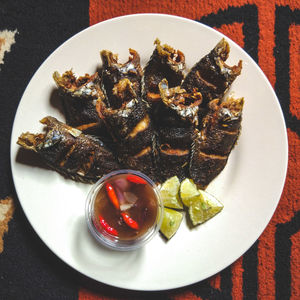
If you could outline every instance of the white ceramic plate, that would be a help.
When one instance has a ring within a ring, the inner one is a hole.
[[[263,73],[251,58],[237,45],[227,38],[231,47],[228,64],[236,64],[239,59],[243,59],[243,70],[232,86],[235,96],[245,96],[245,104],[242,125],[242,132],[237,145],[231,154],[227,165],[223,172],[209,185],[208,190],[222,201],[225,207],[216,217],[191,231],[184,221],[176,235],[167,244],[159,235],[141,250],[125,253],[114,252],[98,246],[89,233],[84,218],[85,199],[90,186],[67,180],[55,172],[37,166],[31,161],[26,164],[26,159],[18,153],[17,138],[23,131],[38,132],[43,128],[38,121],[47,114],[65,120],[53,102],[52,97],[55,86],[51,76],[56,69],[61,73],[72,68],[77,75],[94,72],[100,64],[99,51],[106,48],[118,54],[123,62],[128,58],[128,47],[135,49],[140,53],[142,64],[146,63],[154,48],[153,43],[156,37],[185,53],[187,66],[190,67],[213,48],[224,35],[202,24],[178,17],[163,15],[146,14],[126,16],[106,21],[90,27],[71,38],[50,55],[37,71],[26,88],[17,111],[13,128],[11,146],[11,162],[14,181],[17,193],[26,216],[39,236],[52,251],[65,262],[80,272],[96,280],[113,286],[136,290],[161,290],[175,288],[195,283],[217,273],[238,259],[258,238],[268,223],[279,201],[285,180],[288,153],[287,138],[285,124],[278,100],[271,86]]]

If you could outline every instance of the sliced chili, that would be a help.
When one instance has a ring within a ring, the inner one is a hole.
[[[147,184],[147,181],[140,177],[135,175],[128,175],[127,178],[128,181],[138,184]]]
[[[118,231],[114,228],[109,225],[101,215],[99,215],[99,221],[104,230],[112,235],[117,236],[118,236]]]
[[[120,205],[115,191],[113,187],[110,183],[107,183],[106,185],[106,189],[108,196],[108,197],[113,205],[114,205],[117,210],[121,209],[120,208]]]
[[[127,213],[123,212],[121,214],[124,221],[127,225],[133,229],[138,230],[139,228],[139,226],[137,222],[130,217]]]

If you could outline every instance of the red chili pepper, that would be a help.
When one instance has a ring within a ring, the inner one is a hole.
[[[147,184],[147,181],[140,177],[135,175],[128,175],[127,178],[128,181],[138,184]]]
[[[121,214],[123,218],[123,219],[128,226],[136,230],[140,229],[139,228],[139,226],[137,222],[130,217],[127,213],[123,212]]]
[[[119,210],[120,209],[120,205],[114,189],[112,185],[109,183],[107,183],[106,186],[106,190],[109,198],[112,203],[115,207],[115,208]]]
[[[118,236],[118,231],[114,228],[109,225],[104,219],[101,215],[99,215],[99,219],[100,223],[104,230],[112,235],[117,236]]]

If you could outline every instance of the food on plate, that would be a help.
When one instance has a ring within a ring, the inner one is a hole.
[[[180,199],[179,194],[180,182],[177,176],[173,176],[165,181],[162,185],[160,189],[161,199],[162,197],[163,204],[165,207],[179,209],[183,209],[183,205]]]
[[[144,69],[143,86],[143,97],[150,105],[154,104],[158,101],[160,101],[160,94],[158,86],[162,79],[166,79],[168,82],[170,87],[174,87],[180,85],[184,76],[185,62],[185,56],[181,51],[177,50],[166,44],[162,45],[159,39],[156,39],[154,43],[156,47],[155,48],[150,59]]]
[[[118,55],[114,54],[110,51],[106,50],[102,50],[100,54],[102,61],[102,83],[106,93],[106,98],[111,106],[117,106],[119,99],[115,97],[114,90],[114,86],[122,79],[126,78],[130,80],[134,92],[140,99],[141,93],[141,82],[143,71],[140,65],[140,57],[138,53],[134,49],[129,49],[130,56],[127,62],[123,63],[118,62]]]
[[[223,38],[212,50],[195,64],[184,79],[182,86],[188,93],[196,89],[202,94],[203,100],[201,107],[203,111],[202,114],[205,113],[205,108],[210,101],[217,98],[222,99],[224,95],[238,75],[240,75],[242,68],[242,61],[240,60],[236,66],[228,66],[225,62],[229,55],[230,47],[227,41]]]
[[[114,85],[113,92],[115,102],[109,103],[101,102],[98,108],[99,117],[106,123],[108,131],[109,131],[115,142],[115,150],[118,158],[122,165],[128,168],[141,171],[149,176],[150,178],[155,179],[156,168],[154,158],[155,136],[154,130],[152,124],[146,105],[136,93],[134,89],[134,85],[128,78],[124,78]]]
[[[200,93],[196,92],[187,93],[179,87],[169,88],[167,79],[163,79],[159,84],[159,89],[162,100],[157,105],[156,113],[153,117],[154,123],[157,131],[158,139],[158,155],[160,168],[159,179],[163,181],[172,176],[178,176],[181,180],[187,176],[188,176],[188,167],[194,127],[198,124],[198,108],[202,99]]]
[[[164,210],[162,224],[160,230],[161,233],[169,240],[171,239],[178,230],[181,224],[183,217],[183,213],[169,208],[167,208],[165,206]]]
[[[98,102],[103,101],[105,96],[101,88],[101,79],[97,73],[90,75],[86,74],[77,78],[71,70],[60,75],[56,70],[53,75],[53,78],[57,86],[62,99],[62,101],[66,123],[71,126],[83,131],[97,128],[97,130],[103,132],[104,130],[104,125],[99,117],[95,108]]]
[[[97,180],[106,173],[119,169],[120,167],[112,152],[106,148],[102,141],[97,137],[84,134],[79,130],[60,122],[53,117],[45,117],[40,122],[46,126],[46,133],[34,134],[27,132],[20,135],[17,142],[21,146],[26,149],[31,150],[39,154],[42,159],[52,168],[66,177],[79,181],[91,183]]]
[[[199,190],[200,194],[199,196],[193,199],[188,208],[188,213],[191,221],[194,226],[201,224],[207,221],[213,217],[220,212],[223,208],[223,204],[220,202],[214,197],[208,193],[202,190]]]
[[[189,174],[196,184],[204,188],[224,169],[230,153],[236,142],[239,136],[241,128],[242,112],[244,102],[244,98],[236,98],[229,97],[221,103],[218,99],[209,102],[209,111],[202,121],[201,127],[201,131],[196,130],[191,153],[191,159],[189,167]]]
[[[23,147],[41,153],[55,169],[73,179],[84,181],[93,181],[103,174],[117,168],[127,168],[143,172],[156,182],[160,183],[176,175],[180,181],[190,177],[200,187],[205,188],[223,169],[240,133],[244,98],[223,97],[243,68],[240,60],[236,66],[228,66],[225,62],[229,55],[229,44],[223,39],[206,55],[198,61],[186,75],[185,70],[185,57],[183,53],[155,39],[155,49],[143,70],[140,63],[140,56],[136,50],[129,49],[130,57],[126,63],[118,62],[118,55],[108,50],[101,50],[102,67],[98,73],[76,77],[72,71],[67,71],[61,75],[55,71],[53,76],[63,100],[66,124],[61,123],[49,116],[41,121],[47,125],[47,134],[34,135],[29,133],[21,135],[18,142]],[[86,136],[80,132],[79,137],[69,134],[76,130],[70,126],[80,129],[87,133],[92,129],[96,137]],[[76,156],[74,167],[68,163],[73,161]]]

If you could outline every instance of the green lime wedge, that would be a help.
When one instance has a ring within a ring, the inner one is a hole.
[[[200,196],[200,193],[192,179],[189,179],[187,178],[183,180],[180,186],[180,197],[182,201],[185,206],[189,207],[192,202]]]
[[[210,219],[220,212],[223,208],[223,204],[220,202],[214,197],[205,191],[199,190],[200,194],[199,196],[194,198],[193,201],[191,201],[188,212],[193,225],[195,226],[199,224],[203,223]]]
[[[180,200],[178,192],[180,186],[180,182],[177,176],[175,176],[166,180],[162,185],[160,191],[164,206],[166,207],[178,209],[182,209],[183,205]]]
[[[183,213],[180,212],[172,209],[166,208],[164,208],[162,225],[161,226],[160,231],[168,240],[172,238],[177,231],[182,221],[183,217]]]

